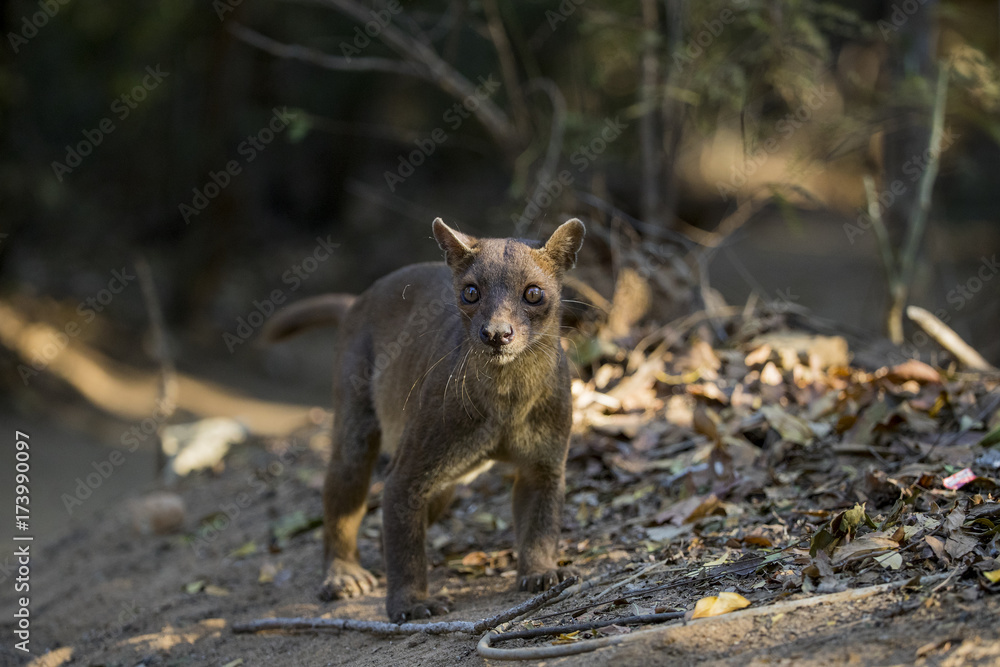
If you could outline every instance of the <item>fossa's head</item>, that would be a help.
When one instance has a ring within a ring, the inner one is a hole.
[[[447,265],[451,268],[458,306],[463,315],[462,319],[470,338],[478,341],[482,352],[498,363],[507,363],[532,346],[558,344],[561,287],[564,273],[573,267],[585,234],[585,227],[578,219],[571,219],[559,227],[545,243],[515,239],[476,238],[452,229],[439,218],[433,222],[433,234],[446,254]]]

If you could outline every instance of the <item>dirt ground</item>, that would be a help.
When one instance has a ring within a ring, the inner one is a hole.
[[[476,652],[477,637],[464,635],[383,637],[347,631],[233,634],[232,624],[261,617],[333,615],[356,619],[385,620],[382,593],[327,606],[314,597],[320,578],[320,544],[314,523],[320,512],[319,483],[326,437],[319,428],[288,439],[250,442],[228,458],[224,472],[200,474],[182,481],[177,489],[188,509],[183,533],[169,536],[138,536],[125,507],[100,513],[86,528],[71,530],[43,549],[32,569],[34,594],[31,659],[3,645],[0,665],[65,665],[391,665],[484,664]],[[548,660],[546,664],[880,665],[1000,665],[1000,638],[995,627],[1000,598],[966,586],[944,586],[932,594],[917,588],[881,594],[859,601],[749,616],[743,613],[644,630],[628,643],[577,656]],[[601,599],[629,598],[598,613],[556,614],[546,624],[647,612],[655,608],[690,609],[701,594],[724,589],[742,591],[752,600],[758,576],[733,572],[714,582],[686,580],[679,575],[694,569],[694,560],[669,544],[652,544],[633,519],[634,507],[623,502],[599,520],[581,527],[577,509],[568,502],[565,552],[585,577],[620,572],[590,591],[534,613],[538,616],[568,611],[592,601],[599,590],[661,559],[667,563]],[[513,606],[530,596],[513,591],[508,475],[502,470],[483,477],[465,490],[447,518],[431,529],[432,589],[443,588],[458,602],[458,609],[443,620],[476,620]],[[371,569],[380,570],[378,543],[378,481],[362,532],[363,560]],[[595,464],[578,442],[570,462],[570,497],[584,485],[582,474]],[[12,600],[3,599],[3,635],[11,637]],[[669,582],[678,584],[668,590],[631,596],[626,593]],[[466,556],[477,548],[485,552],[486,568]],[[794,591],[783,600],[806,597]]]

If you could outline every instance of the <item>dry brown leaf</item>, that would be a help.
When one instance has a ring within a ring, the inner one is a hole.
[[[704,435],[711,440],[716,441],[720,438],[718,428],[719,419],[718,415],[702,406],[698,405],[695,409],[693,415],[693,426],[695,431]]]
[[[944,526],[950,536],[960,531],[966,519],[966,512],[960,505],[956,505],[954,509],[950,512],[945,521]]]
[[[832,563],[836,566],[842,565],[849,560],[874,553],[899,548],[899,543],[886,537],[870,535],[865,535],[836,548],[832,556]]]
[[[721,615],[747,607],[751,604],[749,600],[736,593],[730,592],[723,592],[716,596],[705,597],[699,600],[696,604],[692,618],[702,618]]]
[[[929,535],[924,538],[925,542],[931,549],[939,560],[943,563],[947,564],[950,560],[945,551],[945,542],[936,536]]]
[[[957,531],[949,536],[945,543],[945,551],[953,558],[957,559],[961,558],[973,550],[978,545],[978,540],[973,536]]]
[[[927,364],[918,360],[912,359],[893,367],[887,372],[887,377],[894,382],[901,383],[908,381],[916,381],[922,383],[941,383],[941,378],[940,373],[935,369]]]
[[[463,557],[461,562],[463,566],[470,567],[482,567],[487,565],[490,560],[489,556],[483,551],[474,551],[476,552],[471,552]]]

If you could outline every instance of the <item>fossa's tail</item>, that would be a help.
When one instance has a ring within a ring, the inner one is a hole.
[[[264,328],[263,336],[266,341],[273,342],[284,340],[314,327],[335,325],[339,323],[356,299],[355,295],[338,293],[311,297],[296,302],[280,310],[271,317]]]

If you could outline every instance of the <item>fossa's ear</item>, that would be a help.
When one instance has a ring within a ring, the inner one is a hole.
[[[433,233],[441,249],[445,251],[447,264],[453,268],[465,266],[475,257],[478,251],[478,242],[476,238],[460,232],[449,227],[440,218],[436,218],[433,223]]]
[[[555,230],[543,247],[543,252],[553,259],[562,270],[569,270],[575,266],[578,252],[582,245],[585,234],[585,227],[579,219],[573,218],[564,223]]]

